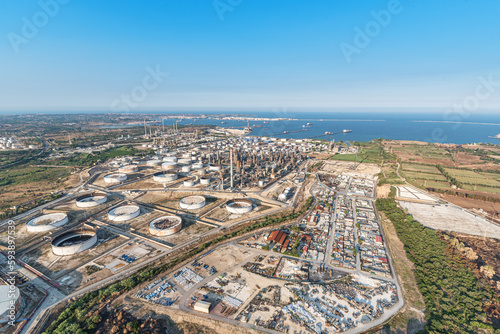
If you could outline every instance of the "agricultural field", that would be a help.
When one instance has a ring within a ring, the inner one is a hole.
[[[446,177],[444,175],[440,174],[418,173],[420,172],[406,172],[406,170],[403,174],[406,178],[415,179],[429,180],[436,181],[446,181]]]
[[[434,166],[416,164],[412,164],[404,163],[403,166],[403,171],[416,172],[426,173],[437,174],[441,174],[438,169]]]
[[[415,179],[417,180],[413,180],[418,186],[423,187],[428,187],[442,189],[451,189],[450,183],[449,182],[439,181],[425,180],[419,179]]]
[[[484,176],[490,179],[494,179],[495,180],[500,181],[500,173],[493,173],[483,172],[479,172],[479,174]]]
[[[493,178],[477,172],[470,170],[465,170],[450,168],[445,168],[446,172],[453,177],[464,184],[481,186],[482,185],[488,187],[500,187],[500,182]]]
[[[489,193],[500,194],[500,187],[489,187],[478,185],[464,184],[464,186],[463,188],[467,190],[472,190],[480,192],[485,192]]]
[[[422,145],[414,144],[416,145],[408,144],[398,146],[391,146],[391,151],[394,153],[404,161],[413,161],[436,160],[453,162],[452,156],[448,150],[444,148],[437,147],[432,144]]]

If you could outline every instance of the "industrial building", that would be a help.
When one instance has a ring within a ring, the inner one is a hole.
[[[200,312],[204,313],[209,314],[210,312],[211,303],[209,302],[203,301],[199,301],[194,304],[194,310]]]

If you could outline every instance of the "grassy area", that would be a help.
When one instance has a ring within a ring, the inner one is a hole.
[[[0,187],[14,186],[34,183],[42,180],[46,182],[55,183],[55,184],[59,183],[71,174],[71,170],[63,168],[48,168],[24,166],[20,166],[12,169],[9,168],[0,172]]]
[[[436,231],[425,227],[416,221],[397,206],[396,202],[391,199],[378,199],[376,203],[377,209],[385,214],[393,223],[399,237],[403,243],[408,259],[414,263],[415,268],[414,272],[417,283],[426,305],[425,315],[428,321],[425,327],[425,333],[498,333],[499,329],[495,329],[484,313],[490,302],[498,302],[499,296],[486,284],[478,279],[466,264],[449,246]]]
[[[479,174],[484,176],[490,179],[494,179],[495,180],[500,181],[500,173],[491,173],[483,172],[479,172]]]
[[[451,186],[449,182],[443,181],[436,181],[428,180],[414,179],[413,182],[421,186],[422,187],[429,187],[441,189],[451,189]]]
[[[67,166],[91,166],[97,163],[103,162],[109,159],[117,157],[134,155],[138,153],[144,153],[144,151],[137,150],[132,146],[121,146],[112,148],[102,151],[89,154],[86,153],[76,154],[70,157],[55,160],[54,164],[62,165]]]
[[[426,180],[441,181],[446,181],[446,177],[444,175],[440,174],[432,174],[420,172],[410,172],[406,171],[401,173],[403,177],[407,178],[416,179]]]
[[[25,165],[21,165],[14,168],[8,168],[0,171],[0,197],[3,199],[0,202],[0,210],[4,210],[14,205],[18,205],[22,203],[39,197],[48,194],[52,191],[60,190],[65,188],[65,182],[71,174],[71,169],[67,168],[54,168],[32,167]]]
[[[500,194],[500,188],[498,187],[490,187],[478,185],[464,184],[463,189],[474,191],[484,192],[489,193]]]
[[[438,169],[434,166],[423,165],[419,164],[413,164],[403,163],[402,166],[404,171],[416,172],[425,173],[437,174],[441,174]]]
[[[464,184],[473,185],[479,185],[493,187],[500,187],[500,182],[493,178],[484,174],[479,173],[472,170],[466,170],[451,168],[445,168],[446,172],[450,175],[455,178],[460,182]]]
[[[452,156],[448,150],[444,148],[436,147],[432,144],[422,145],[414,145],[408,144],[410,145],[396,146],[392,146],[393,152],[399,152],[399,153],[411,155],[419,157],[423,159],[429,159],[442,160],[444,159],[449,160],[453,160]]]

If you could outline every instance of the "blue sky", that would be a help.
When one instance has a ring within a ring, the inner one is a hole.
[[[305,110],[352,107],[425,107],[448,108],[474,95],[483,78],[500,83],[500,1],[428,0],[374,1],[348,0],[166,0],[160,1],[100,0],[43,0],[39,1],[2,1],[0,7],[0,110],[100,110],[105,111],[132,110],[271,110],[278,108]],[[500,107],[500,84],[493,84],[491,94],[480,100],[479,109]],[[158,81],[146,77],[155,69],[169,73]],[[375,20],[373,13],[389,13],[382,25]],[[357,32],[366,33],[365,44],[356,43]],[[345,55],[345,45],[357,52]],[[127,95],[134,96],[131,102],[124,102]]]

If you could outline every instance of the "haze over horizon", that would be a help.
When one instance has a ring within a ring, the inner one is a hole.
[[[488,111],[500,107],[500,22],[498,16],[500,3],[492,1],[476,2],[463,0],[434,2],[412,1],[318,1],[313,5],[299,1],[231,0],[145,2],[139,7],[115,0],[105,2],[91,1],[42,0],[38,1],[1,3],[0,19],[1,42],[0,111],[216,111],[271,111],[275,108],[286,108],[292,111],[320,111],[344,108],[367,111],[421,108],[436,112],[468,103],[470,109]]]

